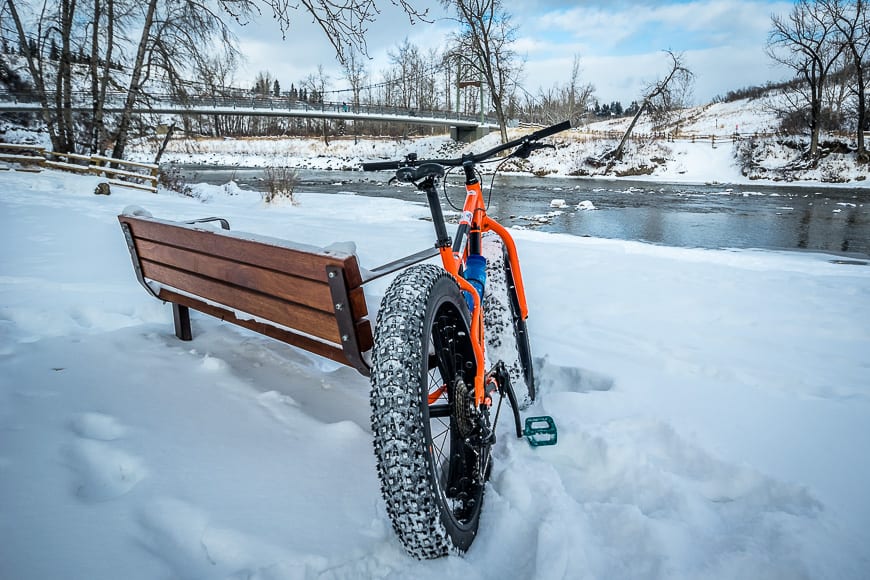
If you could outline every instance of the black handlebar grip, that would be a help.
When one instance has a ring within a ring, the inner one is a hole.
[[[535,132],[528,136],[529,140],[533,141],[547,137],[571,128],[570,119],[540,130]]]
[[[384,162],[372,162],[362,163],[361,167],[363,171],[395,170],[399,168],[403,162],[397,161],[386,161]]]

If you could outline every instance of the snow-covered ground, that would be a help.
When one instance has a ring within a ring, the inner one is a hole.
[[[554,416],[560,428],[558,446],[535,449],[513,438],[503,423],[478,538],[466,556],[421,563],[407,557],[394,536],[379,494],[370,439],[368,385],[364,377],[272,340],[194,313],[194,341],[183,344],[173,336],[170,308],[148,296],[136,281],[115,215],[132,203],[170,220],[223,215],[235,229],[320,245],[354,239],[363,266],[375,266],[431,244],[432,234],[424,207],[395,200],[298,192],[299,204],[265,207],[257,195],[216,187],[198,199],[115,188],[109,197],[92,195],[98,178],[48,172],[0,172],[0,579],[22,579],[427,578],[663,578],[803,578],[860,579],[870,577],[870,357],[870,268],[818,253],[682,249],[522,230],[514,232],[524,264],[541,398],[529,412]],[[367,288],[373,312],[388,280]]]

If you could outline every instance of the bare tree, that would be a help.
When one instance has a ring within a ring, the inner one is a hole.
[[[115,142],[112,154],[112,158],[122,159],[126,146],[134,107],[141,91],[141,85],[140,81],[147,51],[152,27],[154,23],[158,0],[149,0],[144,12],[143,25],[138,45],[135,59],[132,65],[127,94],[124,107],[115,136]]]
[[[479,74],[486,87],[500,127],[502,141],[507,142],[507,123],[506,106],[516,89],[523,66],[521,59],[512,48],[516,35],[516,29],[513,25],[510,16],[503,7],[501,0],[442,0],[442,4],[453,9],[462,30],[454,36],[456,47],[452,53],[462,62],[464,68],[469,68]]]
[[[271,96],[273,88],[273,86],[277,79],[275,79],[269,71],[260,71],[257,76],[252,91],[255,95],[262,96]]]
[[[331,81],[330,76],[325,71],[323,65],[318,65],[317,74],[311,74],[305,79],[304,84],[308,90],[310,95],[309,100],[312,100],[312,95],[314,96],[315,102],[319,102],[323,107],[323,99]],[[329,146],[328,127],[328,119],[319,119],[322,130],[322,136],[326,145]]]
[[[108,138],[114,138],[113,156],[122,157],[133,126],[135,107],[147,104],[149,81],[178,95],[190,74],[202,68],[203,54],[211,52],[205,48],[218,45],[225,54],[230,54],[232,45],[224,20],[232,16],[241,22],[269,10],[283,31],[289,30],[295,9],[310,14],[327,35],[343,62],[350,47],[357,47],[365,54],[365,34],[368,23],[373,21],[385,0],[304,0],[299,3],[289,0],[185,0],[133,2],[126,0],[62,0],[27,3],[30,14],[21,15],[21,0],[0,0],[8,10],[40,102],[43,118],[56,151],[72,150],[77,143],[87,143],[93,151],[101,151]],[[81,126],[72,116],[71,90],[80,80],[77,75],[89,77],[92,106],[91,125],[85,138],[76,137]],[[113,85],[126,89],[126,99],[113,132],[106,129],[104,108],[107,90]],[[409,0],[389,0],[407,13],[412,22],[425,18],[426,12],[415,9]],[[42,56],[47,42],[59,45],[57,61],[48,63]],[[125,66],[126,75],[113,75],[115,54]],[[85,61],[87,65],[85,73],[73,63],[73,59]],[[91,54],[83,55],[88,46]]]
[[[409,41],[406,37],[402,43],[397,46],[395,51],[388,51],[390,62],[396,72],[395,77],[397,82],[395,88],[398,92],[399,103],[402,107],[411,108],[418,98],[417,87],[417,77],[421,71],[421,62],[419,48]]]
[[[644,90],[641,103],[638,109],[616,148],[604,155],[604,159],[618,160],[622,158],[624,148],[640,117],[647,109],[654,110],[657,115],[661,115],[683,105],[683,97],[688,93],[694,74],[684,65],[682,55],[668,50],[665,51],[671,60],[669,72],[662,78],[648,85]]]
[[[115,27],[116,23],[115,0],[105,0],[105,4],[100,0],[93,0],[93,12],[91,22],[91,56],[89,67],[91,85],[92,105],[91,132],[91,152],[103,154],[106,134],[104,122],[104,110],[106,95],[111,79],[111,68],[115,45]]]
[[[359,113],[361,92],[368,79],[368,71],[365,65],[364,59],[358,51],[353,50],[348,53],[348,56],[343,66],[344,72],[344,79],[350,84],[352,95],[351,110]],[[353,129],[354,140],[355,144],[358,140],[359,125],[357,121],[351,121]]]
[[[359,111],[361,92],[363,87],[368,80],[368,72],[363,55],[357,51],[354,50],[349,52],[343,66],[344,79],[348,82],[351,88],[352,96],[352,106],[354,111]]]
[[[293,14],[301,5],[323,31],[334,48],[339,62],[343,64],[353,51],[367,54],[366,32],[369,24],[373,22],[379,13],[378,0],[218,0],[223,9],[242,23],[252,15],[261,13],[260,5],[269,8],[284,34],[290,29],[293,19]],[[419,21],[427,22],[428,10],[417,10],[409,0],[390,0],[391,4],[400,8],[407,14],[412,24]]]
[[[58,135],[61,151],[68,152],[75,152],[75,129],[73,121],[72,108],[72,52],[71,39],[77,4],[76,0],[60,0],[57,27],[60,33],[61,45],[59,65],[55,82],[55,108],[59,112]]]
[[[809,111],[810,147],[807,153],[813,165],[818,162],[819,150],[819,138],[822,124],[823,98],[829,74],[845,48],[844,44],[838,40],[839,32],[834,21],[818,2],[806,0],[799,0],[786,17],[775,15],[771,17],[773,27],[768,37],[767,52],[772,59],[792,69],[805,84],[803,98]]]
[[[193,66],[193,76],[200,82],[190,89],[202,96],[213,97],[231,96],[235,91],[232,87],[233,74],[236,68],[239,55],[233,51],[223,51],[215,53],[204,51],[197,53]],[[239,131],[240,118],[233,116],[212,114],[213,134],[220,136]],[[184,85],[178,85],[176,91],[182,101],[188,90]],[[185,114],[182,118],[185,125],[185,131],[189,130],[189,118]]]
[[[118,124],[112,157],[122,159],[128,141],[134,107],[149,95],[146,87],[149,81],[158,80],[171,90],[183,83],[201,60],[204,47],[215,45],[227,55],[235,55],[234,38],[223,18],[223,14],[215,11],[208,0],[178,0],[171,2],[149,1],[144,10],[136,55],[132,65],[124,108]]]
[[[581,82],[580,73],[580,55],[574,55],[570,79],[567,83],[560,85],[554,85],[548,89],[539,89],[537,98],[527,94],[524,114],[527,120],[539,123],[550,124],[569,119],[575,127],[585,114],[591,98],[594,93],[593,84]]]
[[[866,0],[819,0],[820,6],[824,9],[838,31],[848,62],[847,70],[854,76],[853,90],[857,101],[856,109],[857,117],[856,137],[857,145],[857,156],[859,160],[866,162],[868,157],[864,139],[864,128],[867,122],[866,103],[866,71],[868,52],[870,48],[870,18],[868,18],[868,8]]]
[[[43,70],[41,54],[42,34],[41,34],[44,12],[37,20],[38,25],[36,37],[38,41],[32,45],[29,41],[32,37],[25,32],[25,23],[24,16],[19,12],[18,7],[13,0],[7,0],[6,3],[14,23],[18,39],[19,51],[23,54],[40,103],[42,116],[49,134],[53,150],[63,151],[64,141],[57,130],[57,109],[48,101],[48,94]]]

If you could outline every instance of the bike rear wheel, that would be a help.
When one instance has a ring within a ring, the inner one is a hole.
[[[473,404],[473,379],[476,367],[469,329],[469,313],[459,287],[446,271],[434,264],[411,267],[399,275],[387,290],[378,313],[372,361],[371,383],[372,429],[381,489],[394,530],[408,553],[422,560],[468,550],[477,532],[489,459],[489,447],[478,435],[478,416]]]

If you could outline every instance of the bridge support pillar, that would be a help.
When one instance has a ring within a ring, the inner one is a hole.
[[[450,128],[450,136],[452,140],[469,143],[483,137],[490,133],[490,128],[486,127],[462,127],[454,126]]]

